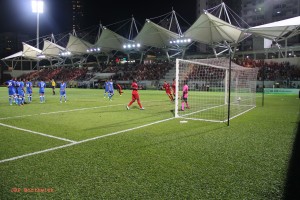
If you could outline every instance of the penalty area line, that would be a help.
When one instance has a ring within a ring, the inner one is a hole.
[[[60,140],[61,140],[72,143],[77,143],[77,141],[71,140],[68,139],[55,136],[42,133],[38,132],[25,129],[14,126],[9,125],[1,123],[0,122],[0,126],[8,127],[9,128],[18,130],[31,133],[34,134],[40,135],[43,136],[53,138]]]
[[[168,121],[176,118],[173,117],[171,118],[170,118],[154,122],[147,124],[124,130],[111,133],[104,135],[99,136],[91,138],[76,142],[75,141],[69,144],[64,145],[47,149],[35,152],[22,155],[6,159],[2,160],[0,160],[0,163],[2,163],[19,159],[35,155],[52,151],[65,148],[68,147],[95,140],[123,133],[135,130],[149,126],[157,124]],[[2,125],[1,122],[0,125]]]

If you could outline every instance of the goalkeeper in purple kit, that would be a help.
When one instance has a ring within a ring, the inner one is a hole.
[[[184,104],[186,104],[186,107],[189,109],[190,108],[188,104],[188,91],[189,89],[187,84],[185,80],[183,88],[182,92],[183,90],[181,101],[182,99],[181,104],[181,111],[184,111],[185,107]]]

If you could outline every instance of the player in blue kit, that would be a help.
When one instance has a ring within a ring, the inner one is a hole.
[[[17,83],[18,98],[17,102],[18,100],[18,104],[19,106],[24,105],[24,98],[25,94],[24,83],[20,78]]]
[[[112,78],[108,83],[108,96],[110,101],[112,101],[112,97],[114,94],[114,88]]]
[[[106,98],[106,93],[108,96],[109,84],[108,80],[107,79],[106,82],[104,84],[104,98]]]
[[[66,98],[66,83],[62,80],[61,84],[60,85],[60,103],[62,103],[62,97],[64,97],[65,103],[67,99]]]
[[[9,80],[4,83],[7,85],[9,98],[9,103],[11,106],[13,102],[16,95],[16,92],[13,79]]]
[[[18,96],[17,83],[18,82],[16,78],[13,78],[13,85],[15,89],[14,101],[16,105],[17,103],[18,105]]]
[[[46,83],[41,79],[42,80],[38,83],[39,91],[40,99],[40,103],[44,103],[45,101],[45,93]]]
[[[25,86],[26,84],[26,93],[28,98],[28,102],[31,102],[32,100],[32,81],[31,83],[30,79],[27,79]]]

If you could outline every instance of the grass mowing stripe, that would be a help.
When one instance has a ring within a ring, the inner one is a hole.
[[[60,140],[67,141],[67,142],[76,143],[76,141],[72,140],[71,140],[64,138],[59,137],[46,134],[38,132],[25,129],[14,126],[9,125],[1,123],[0,124],[0,125],[6,127],[14,129],[19,130],[26,132],[43,136],[53,138]]]
[[[20,118],[36,116],[41,115],[47,115],[54,114],[65,113],[79,111],[89,110],[101,108],[105,108],[117,106],[124,106],[124,104],[115,104],[117,105],[100,106],[93,107],[81,108],[69,110],[61,111],[49,112],[45,113],[41,113],[29,115],[23,115],[8,117],[0,118],[0,120],[4,120],[11,119]],[[160,100],[156,101],[150,101],[153,102],[163,102]],[[150,102],[148,101],[143,101],[146,102]]]
[[[171,119],[175,119],[173,118],[170,118],[166,119],[154,122],[136,127],[124,130],[111,133],[105,135],[99,136],[76,142],[77,141],[73,141],[72,143],[56,147],[35,152],[14,157],[8,159],[0,160],[0,163],[2,163],[15,160],[22,158],[31,156],[35,155],[52,151],[59,149],[65,148],[71,146],[87,142],[95,140],[102,138],[111,136],[119,134],[142,128],[156,124],[171,120]],[[12,127],[8,125],[7,125],[5,126]],[[1,123],[0,123],[1,126],[3,124]],[[20,130],[19,127],[18,129]],[[53,137],[55,137],[54,135]]]
[[[111,107],[116,106],[120,106],[120,105],[124,106],[124,104],[117,104],[117,105],[101,106],[95,107],[81,108],[69,110],[61,111],[51,112],[45,113],[41,113],[29,115],[23,115],[10,117],[0,118],[0,120],[12,119],[16,118],[29,117],[41,115],[57,114],[62,113],[72,112],[79,111],[88,110],[100,108]]]

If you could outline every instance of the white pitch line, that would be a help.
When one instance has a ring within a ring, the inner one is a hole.
[[[0,126],[2,126],[14,129],[19,130],[26,132],[28,132],[34,134],[41,135],[47,137],[54,138],[56,139],[65,141],[73,143],[77,143],[77,141],[71,140],[64,138],[58,137],[51,135],[46,134],[38,132],[25,129],[9,125],[1,123],[0,122]]]
[[[6,159],[2,160],[0,160],[0,163],[2,163],[15,160],[22,158],[31,156],[35,155],[52,151],[76,145],[98,139],[107,137],[134,130],[146,127],[152,125],[160,123],[174,119],[174,117],[172,118],[170,118],[163,120],[158,121],[143,125],[137,127],[124,130],[100,136],[76,142],[56,147],[43,150],[27,154]]]

